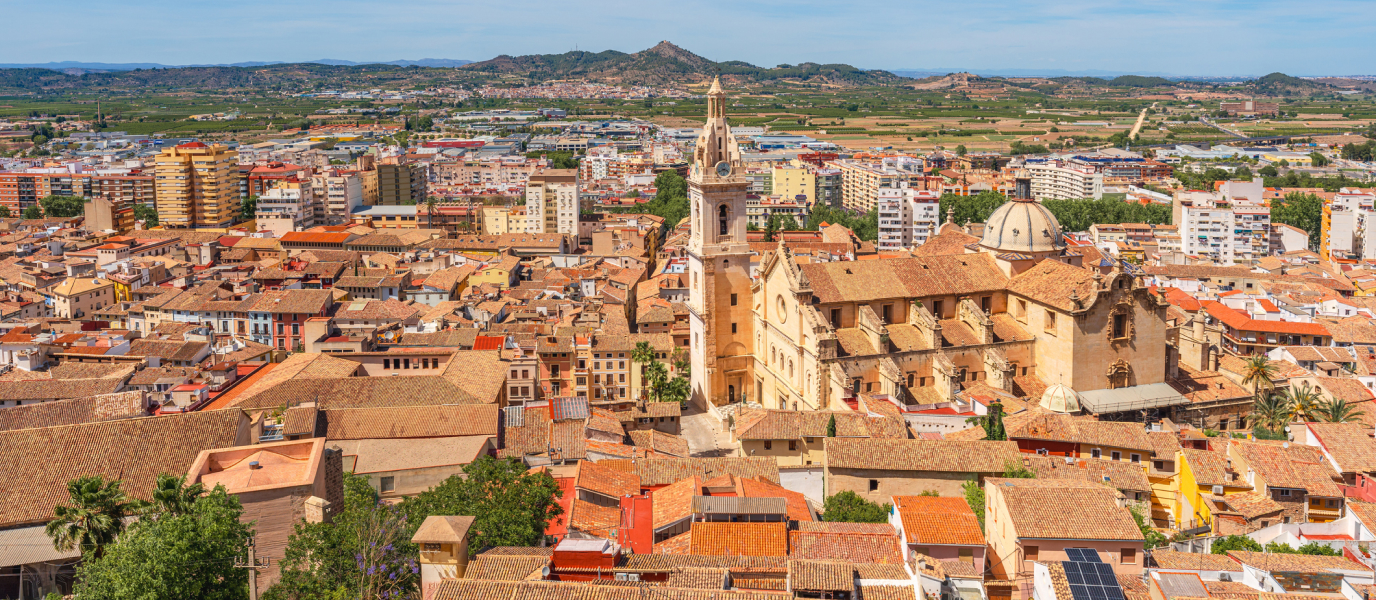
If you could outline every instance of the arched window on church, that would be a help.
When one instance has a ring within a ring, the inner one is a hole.
[[[726,205],[721,205],[719,208],[719,235],[724,236],[728,234],[728,209]]]

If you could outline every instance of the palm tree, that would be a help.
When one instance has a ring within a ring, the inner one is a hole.
[[[427,213],[427,228],[433,229],[433,212],[437,202],[434,196],[428,196],[425,201],[425,205]]]
[[[1309,421],[1314,421],[1314,414],[1322,398],[1318,391],[1307,383],[1299,387],[1292,386],[1283,392],[1293,408],[1295,415]]]
[[[54,508],[55,519],[46,524],[45,533],[53,540],[55,549],[66,552],[78,547],[83,554],[90,552],[95,557],[102,557],[104,547],[112,543],[123,529],[125,517],[138,512],[144,503],[129,497],[120,489],[120,481],[108,481],[99,475],[81,477],[69,482],[67,486],[72,506],[58,505]]]
[[[1244,371],[1245,376],[1242,382],[1243,386],[1252,386],[1255,398],[1260,398],[1264,392],[1274,389],[1273,377],[1275,373],[1275,369],[1265,355],[1256,355],[1246,358]]]
[[[1343,399],[1333,399],[1319,401],[1313,413],[1319,421],[1331,423],[1341,423],[1358,422],[1365,412],[1355,410],[1356,406]]]
[[[186,485],[186,477],[167,474],[162,474],[158,476],[152,496],[151,513],[173,516],[188,514],[191,510],[196,500],[205,494],[204,484],[198,483]]]
[[[641,365],[641,395],[644,396],[644,388],[647,383],[646,378],[647,365],[655,360],[655,352],[650,343],[642,341],[636,344],[631,356],[633,363]]]
[[[1294,406],[1287,394],[1268,393],[1255,399],[1252,413],[1248,418],[1252,426],[1261,426],[1273,432],[1281,431],[1294,415]]]

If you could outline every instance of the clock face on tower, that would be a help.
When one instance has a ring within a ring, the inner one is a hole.
[[[715,167],[716,173],[719,177],[726,177],[730,175],[731,171],[731,166],[727,161],[722,161],[717,163]]]

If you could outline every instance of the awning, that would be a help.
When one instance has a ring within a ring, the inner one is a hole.
[[[39,526],[0,530],[0,568],[44,562],[55,562],[80,557],[80,551],[75,549],[65,552],[56,550],[51,539],[45,533],[44,526]]]
[[[1158,408],[1183,404],[1189,401],[1166,382],[1113,389],[1103,389],[1084,392],[1080,392],[1082,408],[1090,412],[1099,414]]]

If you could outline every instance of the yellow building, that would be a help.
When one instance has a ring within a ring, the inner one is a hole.
[[[816,176],[799,161],[794,161],[789,164],[775,164],[772,169],[772,178],[773,182],[772,195],[776,195],[785,200],[796,200],[801,196],[804,202],[810,203],[815,200]]]
[[[1212,529],[1214,525],[1210,497],[1223,496],[1251,491],[1252,487],[1242,480],[1230,466],[1228,456],[1221,452],[1192,449],[1181,449],[1175,459],[1179,470],[1174,521],[1177,528],[1184,530],[1203,528]]]
[[[1150,432],[1146,435],[1155,447],[1155,455],[1146,471],[1151,487],[1151,517],[1157,527],[1173,527],[1178,504],[1177,497],[1179,492],[1177,457],[1181,447],[1176,434],[1169,432]]]
[[[237,164],[238,153],[223,145],[209,146],[198,141],[163,149],[156,159],[156,201],[160,225],[166,228],[227,228],[239,217],[239,172]]]
[[[501,289],[508,289],[513,285],[517,277],[520,261],[519,257],[513,256],[507,256],[499,260],[489,263],[481,267],[468,278],[468,287],[477,287],[487,283],[497,284]]]

